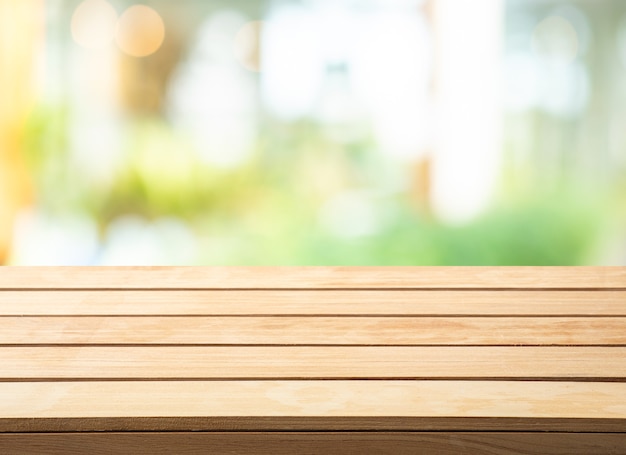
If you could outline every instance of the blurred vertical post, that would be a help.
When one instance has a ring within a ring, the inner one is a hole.
[[[429,138],[420,156],[411,165],[411,181],[410,192],[413,203],[423,216],[432,217],[432,164],[435,145],[433,139],[433,132],[429,130]],[[426,22],[429,32],[433,35],[431,41],[432,51],[430,55],[428,82],[427,102],[429,107],[434,106],[437,98],[438,85],[437,87],[439,66],[437,63],[438,52],[437,37],[435,31],[435,5],[438,0],[425,0],[421,6],[421,12]]]
[[[457,223],[467,221],[481,213],[491,202],[499,171],[501,150],[500,71],[503,19],[503,0],[460,1],[456,0],[432,0],[432,24],[435,44],[434,99],[436,122],[434,157],[431,177],[432,181],[431,196],[433,213],[443,221]]]
[[[176,8],[163,3],[159,9],[165,15],[143,5],[136,5],[128,9],[127,12],[135,9],[132,19],[125,21],[123,15],[120,21],[117,41],[123,52],[120,55],[120,78],[121,100],[124,107],[134,114],[160,116],[163,112],[168,84],[183,56],[183,51],[189,36],[181,29]]]
[[[28,204],[32,196],[28,173],[23,158],[23,145],[24,128],[33,93],[33,65],[35,50],[41,36],[43,4],[43,0],[0,0],[0,264],[6,263],[10,248],[15,219],[21,208]]]

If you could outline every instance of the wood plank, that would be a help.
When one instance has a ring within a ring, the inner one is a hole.
[[[0,449],[4,455],[22,455],[26,453],[35,453],[43,455],[106,454],[204,454],[209,449],[211,454],[301,454],[349,454],[360,455],[366,453],[387,454],[391,455],[435,453],[441,455],[463,455],[481,453],[497,454],[566,455],[622,454],[626,452],[626,434],[566,433],[459,433],[431,432],[325,432],[307,433],[299,432],[247,433],[231,432],[185,433],[170,432],[166,433],[124,433],[8,434],[0,435]]]
[[[626,379],[626,348],[574,347],[379,347],[173,347],[107,347],[0,347],[0,378],[12,380],[42,378],[117,378],[379,378],[559,378]]]
[[[6,419],[82,418],[201,417],[214,420],[205,430],[219,428],[223,417],[291,417],[296,425],[298,417],[321,417],[310,429],[318,430],[326,418],[370,417],[366,429],[394,429],[385,425],[383,417],[470,418],[586,419],[592,428],[594,419],[622,419],[623,426],[626,422],[626,383],[534,381],[444,381],[352,380],[322,381],[318,380],[286,381],[115,381],[85,382],[0,382],[0,423],[7,424]],[[428,420],[421,422],[421,429],[427,429]],[[465,426],[467,430],[485,428]],[[481,423],[468,420],[465,425]]]
[[[286,289],[327,288],[382,288],[386,289],[405,288],[491,288],[495,289],[512,288],[568,288],[572,289],[595,288],[613,288],[626,289],[626,267],[7,267],[0,273],[0,289],[128,289],[132,288],[185,289],[277,288]]]
[[[358,314],[383,315],[561,315],[617,315],[626,316],[626,291],[549,291],[527,290],[522,291],[474,290],[290,290],[120,290],[110,291],[62,290],[38,291],[34,290],[16,291],[0,290],[0,316],[39,315],[197,315],[268,315],[279,314],[302,315],[354,315]]]
[[[7,317],[3,318],[0,344],[21,345],[48,344],[130,344],[277,345],[526,345],[626,345],[626,317],[604,318],[555,318],[445,317],[260,317]]]
[[[0,418],[0,433],[65,432],[122,431],[272,431],[439,431],[502,431],[563,432],[626,433],[626,418],[578,418],[562,417],[556,418],[510,417],[419,417],[385,416],[381,417],[343,416],[205,416],[191,417],[93,417],[33,418]]]

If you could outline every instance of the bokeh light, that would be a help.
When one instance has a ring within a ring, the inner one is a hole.
[[[537,25],[533,33],[532,42],[534,51],[540,55],[544,55],[550,59],[559,61],[565,63],[571,63],[577,58],[579,51],[579,38],[576,30],[572,23],[562,16],[554,15],[545,19]]]
[[[157,11],[145,5],[133,5],[126,10],[121,16],[119,20],[119,25],[116,36],[116,41],[121,50],[128,55],[135,57],[144,57],[155,53],[161,46],[165,37],[165,26],[163,20]]]
[[[380,228],[383,220],[380,211],[380,206],[377,206],[372,196],[362,191],[345,191],[339,193],[328,200],[321,208],[319,215],[319,221],[322,227],[332,235],[341,238],[354,238],[368,236],[375,234]]]
[[[253,21],[246,24],[240,29],[235,37],[234,48],[234,53],[237,60],[243,67],[251,71],[257,72],[261,69],[260,57],[260,40],[263,24],[261,21]]]
[[[71,31],[74,41],[81,46],[88,49],[101,49],[111,44],[116,32],[118,17],[117,13],[113,6],[105,0],[84,0],[76,9],[72,17],[71,26]]]

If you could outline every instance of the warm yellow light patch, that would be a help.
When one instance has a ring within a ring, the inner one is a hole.
[[[127,9],[122,15],[119,20],[116,41],[121,50],[127,54],[134,57],[144,57],[152,54],[160,48],[165,38],[165,28],[163,20],[157,11],[145,5],[134,5]]]
[[[263,24],[261,21],[253,21],[244,25],[238,32],[235,38],[234,47],[235,56],[241,65],[245,68],[251,71],[257,72],[261,70],[260,55],[260,40]]]
[[[116,30],[118,17],[117,13],[113,6],[105,0],[84,0],[76,9],[72,17],[71,26],[71,31],[74,41],[81,46],[88,49],[101,49],[111,44],[113,40]]]

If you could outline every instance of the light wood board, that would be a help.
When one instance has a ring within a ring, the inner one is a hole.
[[[551,318],[529,317],[355,317],[279,317],[275,316],[233,317],[184,316],[180,317],[148,317],[6,317],[1,319],[0,345],[67,344],[99,345],[104,344],[139,344],[268,345],[520,345],[530,346],[547,345],[616,345],[626,346],[626,317],[601,318],[593,317],[555,317]]]
[[[487,378],[622,379],[626,377],[626,347],[456,347],[399,347],[395,346],[335,347],[238,346],[234,347],[165,346],[121,347],[95,346],[79,347],[20,347],[0,347],[0,379],[75,378],[79,379],[118,378],[140,379],[145,378],[295,378]]]
[[[0,383],[3,418],[190,417],[284,416],[296,418],[300,416],[338,417],[469,417],[615,419],[626,419],[626,383],[616,382],[599,383],[593,382],[527,381],[460,381],[342,380],[332,381],[312,380],[290,381],[163,381],[12,382]]]
[[[408,267],[50,267],[6,268],[0,276],[0,289],[242,289],[301,289],[314,288],[327,289],[364,288],[369,289],[466,288],[513,289],[560,289],[611,288],[626,289],[626,268],[622,267]]]
[[[529,315],[548,316],[626,316],[626,291],[588,291],[526,290],[520,291],[482,290],[235,290],[194,290],[188,291],[166,290],[48,290],[0,291],[0,316],[39,315],[62,315],[69,316],[92,315],[304,315],[470,315],[480,316],[495,315],[525,316]]]

